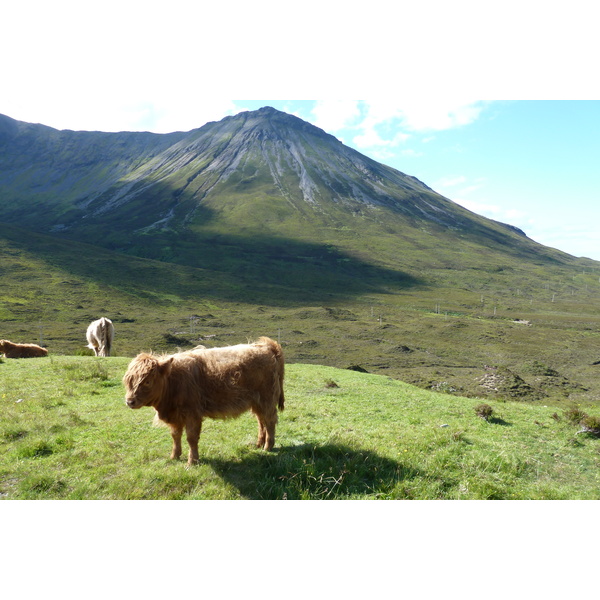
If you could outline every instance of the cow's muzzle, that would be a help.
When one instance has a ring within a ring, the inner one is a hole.
[[[140,404],[138,404],[135,398],[127,398],[126,397],[125,402],[128,407],[133,409],[141,407],[140,406]]]

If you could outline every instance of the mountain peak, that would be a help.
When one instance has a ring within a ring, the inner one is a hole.
[[[291,114],[281,111],[270,106],[265,106],[258,109],[250,111],[245,111],[239,114],[270,119],[271,118],[289,119],[303,121]]]
[[[282,111],[280,111],[270,106],[265,106],[260,108],[255,111],[258,114],[267,114],[265,115],[273,114],[277,114],[290,116],[289,114]]]
[[[336,140],[337,139],[320,128],[296,116],[274,108],[269,106],[265,106],[258,109],[243,111],[231,116],[226,117],[220,121],[209,123],[213,127],[231,123],[243,123],[245,128],[272,129],[275,133],[279,132],[283,136],[291,129],[311,131],[315,134],[329,137]],[[199,131],[204,128],[199,128],[194,131]]]
[[[177,239],[188,239],[188,249],[199,239],[234,232],[248,237],[269,235],[278,238],[354,243],[364,230],[376,239],[391,239],[390,246],[396,247],[397,240],[427,248],[437,239],[448,239],[447,247],[456,247],[491,244],[505,251],[519,244],[534,244],[516,230],[479,216],[442,197],[419,180],[361,154],[309,122],[266,105],[258,110],[239,113],[191,131],[163,134],[77,132],[63,131],[52,136],[40,135],[44,126],[30,125],[14,130],[5,144],[0,144],[0,220],[44,232],[48,232],[134,252],[149,252],[148,236],[175,236],[165,246],[178,245]]]

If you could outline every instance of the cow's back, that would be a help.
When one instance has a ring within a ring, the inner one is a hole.
[[[227,372],[242,372],[249,377],[255,369],[268,371],[276,367],[278,373],[283,365],[283,353],[279,344],[269,338],[261,338],[258,342],[251,344],[241,344],[219,348],[195,349],[188,352],[201,357],[208,373],[215,374]]]
[[[216,416],[221,405],[228,404],[230,412],[232,406],[239,403],[239,413],[245,411],[250,397],[252,401],[274,403],[283,411],[283,376],[284,366],[283,355],[280,345],[269,338],[261,338],[258,342],[251,344],[241,344],[219,348],[197,349],[175,355],[177,368],[171,372],[171,384],[180,389],[184,387],[189,388],[188,397],[201,404],[202,410],[209,416]]]

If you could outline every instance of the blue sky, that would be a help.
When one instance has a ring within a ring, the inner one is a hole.
[[[270,105],[310,121],[366,155],[416,177],[440,193],[475,212],[522,228],[532,239],[574,255],[600,259],[600,183],[596,174],[600,156],[600,85],[595,77],[596,19],[584,2],[572,0],[568,12],[546,3],[505,0],[500,11],[469,0],[403,4],[392,14],[389,1],[372,0],[367,7],[351,2],[304,2],[301,11],[270,0],[209,5],[185,0],[158,1],[107,0],[99,6],[66,0],[26,0],[4,7],[4,22],[11,23],[0,39],[3,68],[0,93],[0,113],[22,120],[64,129],[165,132],[192,129],[243,110]],[[232,100],[228,98],[276,98],[280,100]],[[326,100],[284,100],[280,98],[321,98]],[[375,98],[361,101],[334,98]]]

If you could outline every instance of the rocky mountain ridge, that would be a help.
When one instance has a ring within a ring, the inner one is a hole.
[[[244,237],[244,248],[266,236],[283,247],[286,240],[307,242],[363,254],[372,246],[370,260],[380,261],[408,247],[412,251],[428,251],[445,239],[444,260],[453,260],[479,246],[498,252],[551,256],[553,260],[560,254],[528,239],[521,230],[478,216],[440,195],[416,178],[375,161],[344,145],[330,134],[294,116],[267,107],[237,114],[188,132],[164,134],[59,131],[42,125],[27,124],[0,115],[0,221],[129,253],[190,264],[193,246],[205,250],[216,245],[218,236],[228,236],[229,247]],[[185,239],[188,248],[179,248]]]

